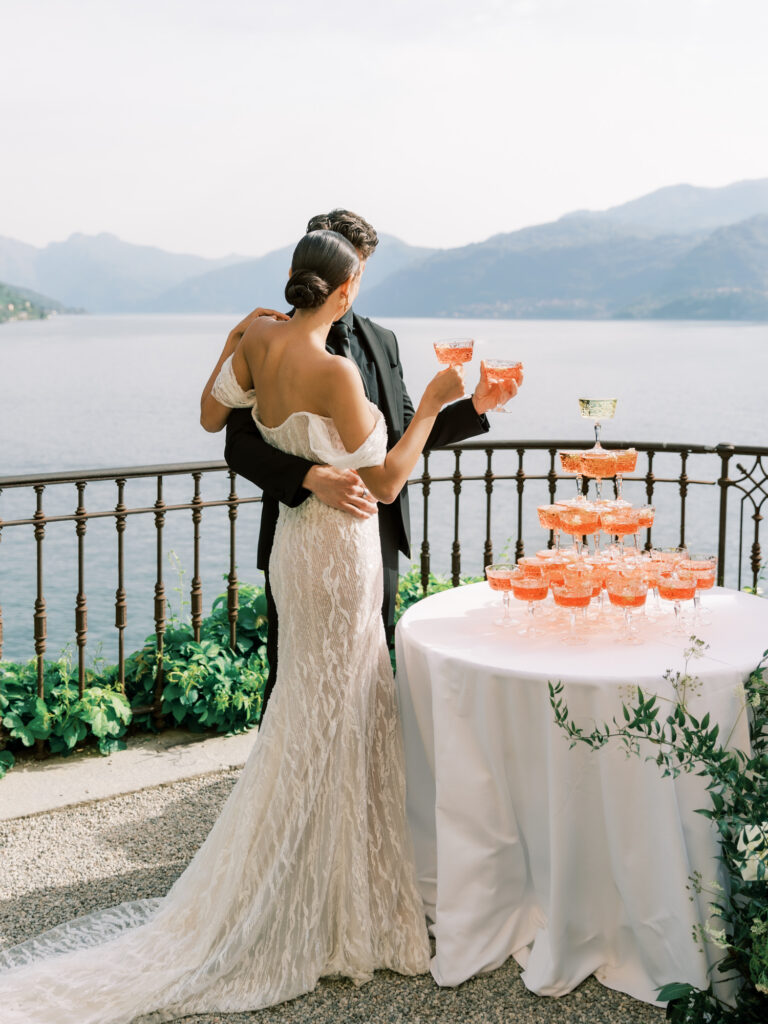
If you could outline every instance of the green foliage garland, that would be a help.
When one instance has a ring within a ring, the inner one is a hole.
[[[621,716],[585,732],[571,717],[563,697],[563,683],[548,684],[556,722],[565,732],[573,745],[581,742],[596,751],[615,739],[631,754],[638,755],[649,748],[664,777],[693,772],[706,776],[711,805],[698,811],[712,821],[720,836],[720,858],[729,882],[724,889],[714,884],[708,888],[699,874],[690,879],[693,890],[709,895],[712,920],[696,932],[694,940],[712,942],[724,951],[715,968],[721,979],[735,980],[739,984],[733,1003],[723,1001],[716,993],[714,979],[705,991],[684,983],[669,984],[659,989],[659,1000],[668,1001],[667,1018],[677,1024],[764,1024],[768,1018],[768,666],[768,650],[745,684],[746,711],[749,716],[751,752],[732,749],[720,737],[718,724],[712,724],[708,712],[699,720],[688,707],[688,696],[699,688],[701,682],[689,672],[689,660],[701,656],[706,648],[702,641],[692,636],[683,671],[664,675],[676,695],[670,707],[663,709],[657,696],[646,696],[639,687],[632,705],[622,704]]]

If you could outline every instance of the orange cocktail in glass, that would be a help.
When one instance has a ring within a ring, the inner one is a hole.
[[[716,584],[717,555],[692,555],[690,559],[684,563],[684,568],[693,574],[696,580],[696,592],[694,596],[694,625],[707,625],[711,623],[711,617],[706,609],[702,609],[699,591],[712,589]]]
[[[535,627],[534,617],[536,604],[546,599],[549,589],[549,584],[546,576],[541,578],[527,577],[520,572],[515,574],[512,580],[512,594],[518,600],[527,602],[528,608],[528,626],[518,631],[520,634],[529,637],[539,636],[542,632]]]
[[[600,531],[600,515],[598,509],[590,503],[585,502],[560,506],[559,521],[561,530],[573,536],[578,554],[582,551],[582,537],[592,535]]]
[[[620,570],[609,574],[606,585],[610,603],[624,611],[625,631],[618,639],[618,642],[629,644],[638,644],[643,642],[636,632],[632,627],[632,610],[644,606],[647,597],[648,585],[641,572],[626,573]]]
[[[565,609],[569,612],[569,631],[560,638],[562,642],[570,644],[586,644],[586,638],[583,631],[586,610],[592,600],[592,580],[588,577],[566,572],[564,585],[552,585],[553,597],[556,605]],[[581,610],[581,631],[576,629],[576,612]]]
[[[576,478],[577,492],[577,497],[582,499],[582,485],[583,469],[581,457],[584,453],[580,450],[562,450],[558,453],[560,458],[561,466],[564,472],[575,474]]]
[[[489,384],[493,385],[500,394],[502,387],[507,387],[512,383],[521,385],[523,377],[523,363],[500,360],[481,360],[481,374]],[[507,407],[498,400],[492,411],[507,413]]]
[[[675,621],[673,632],[682,633],[687,632],[681,621],[681,611],[680,602],[693,599],[696,593],[696,577],[691,573],[685,572],[680,565],[673,572],[662,572],[659,578],[658,591],[661,599],[673,602]]]
[[[470,362],[473,356],[474,339],[463,338],[436,342],[434,344],[434,348],[438,361],[443,364],[452,366]]]
[[[485,567],[485,575],[490,588],[495,591],[500,592],[502,596],[502,606],[503,610],[501,618],[494,620],[494,624],[506,627],[513,625],[513,620],[510,614],[510,594],[512,586],[512,577],[515,571],[515,567],[507,563],[497,563]]]
[[[553,532],[556,550],[560,548],[560,529],[559,516],[560,506],[554,504],[538,506],[537,510],[539,521],[542,528]]]
[[[633,448],[613,450],[616,457],[616,470],[617,496],[621,501],[622,495],[623,478],[624,474],[634,472],[636,467],[638,454],[636,449]]]

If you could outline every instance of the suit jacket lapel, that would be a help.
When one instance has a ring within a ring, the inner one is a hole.
[[[399,438],[403,429],[403,418],[402,407],[398,408],[397,396],[393,376],[393,370],[387,353],[379,338],[366,321],[355,315],[355,330],[357,335],[367,347],[375,365],[379,381],[380,405],[386,421],[390,435],[394,434]]]

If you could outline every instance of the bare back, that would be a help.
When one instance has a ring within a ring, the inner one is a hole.
[[[327,379],[339,357],[331,355],[293,322],[279,322],[263,319],[250,326],[233,361],[233,368],[240,384],[255,389],[260,420],[268,427],[277,427],[295,412],[304,411],[324,416],[330,416],[327,400]]]
[[[295,413],[306,412],[333,419],[349,452],[356,448],[373,428],[373,419],[359,372],[351,360],[328,353],[325,348],[327,327],[310,328],[295,320],[283,323],[260,318],[249,327],[233,359],[233,369],[239,384],[245,389],[255,389],[259,421],[267,428],[277,428]]]

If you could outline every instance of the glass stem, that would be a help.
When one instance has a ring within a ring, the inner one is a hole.
[[[529,601],[528,606],[528,625],[527,636],[531,636],[533,634],[535,621],[534,619],[535,609],[535,604],[533,601]]]
[[[502,597],[503,603],[503,611],[502,620],[505,626],[511,624],[510,605],[510,597],[508,591],[503,591]]]
[[[616,477],[617,494],[617,498],[620,502],[622,499],[622,475],[618,473]]]

